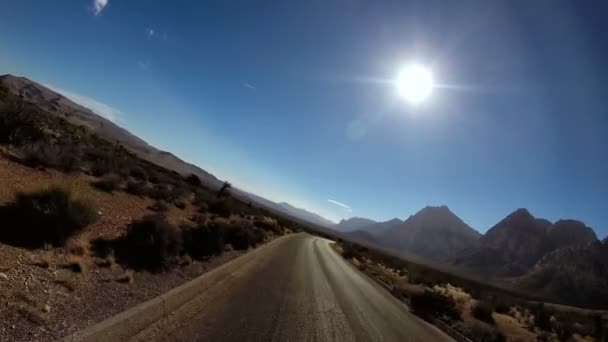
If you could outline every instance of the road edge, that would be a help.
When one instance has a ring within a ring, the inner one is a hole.
[[[116,315],[62,338],[61,341],[67,342],[80,341],[123,341],[127,340],[154,323],[165,317],[188,302],[214,283],[205,283],[208,277],[222,273],[235,262],[241,262],[262,248],[273,244],[294,234],[288,234],[279,237],[224,264],[156,297],[136,305]],[[230,276],[230,274],[220,275],[220,280]]]

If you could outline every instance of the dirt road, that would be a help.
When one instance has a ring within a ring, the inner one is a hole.
[[[207,273],[209,286],[197,297],[170,315],[137,335],[133,341],[167,340],[178,341],[452,341],[447,335],[407,311],[406,307],[387,292],[348,263],[330,247],[330,241],[301,233],[280,238],[232,262],[216,272]]]

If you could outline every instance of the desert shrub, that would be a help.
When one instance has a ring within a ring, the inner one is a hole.
[[[94,187],[100,190],[111,193],[119,188],[121,183],[121,177],[115,174],[107,174],[97,181],[93,182]]]
[[[547,311],[543,303],[540,303],[535,306],[534,311],[534,324],[539,328],[544,331],[552,331],[551,318],[551,313]]]
[[[130,180],[132,181],[128,181],[125,187],[125,191],[130,194],[142,197],[147,195],[148,193],[148,189],[147,184],[145,181],[139,180]]]
[[[54,146],[41,143],[35,144],[30,144],[23,146],[22,150],[23,158],[23,164],[29,167],[36,168],[52,168],[58,164],[58,158],[59,152]]]
[[[181,234],[178,228],[170,223],[162,215],[150,215],[138,220],[134,221],[127,227],[127,233],[121,241],[118,250],[118,258],[122,261],[137,269],[158,270],[169,267],[175,263],[181,251],[182,245],[182,239]]]
[[[177,208],[182,209],[182,210],[186,208],[186,204],[184,200],[178,199],[179,200],[175,200],[173,203]]]
[[[413,295],[410,300],[410,304],[413,311],[417,314],[423,317],[440,317],[445,316],[451,318],[458,319],[460,315],[453,300],[449,297],[442,295],[430,290],[427,290],[422,293]]]
[[[197,186],[201,186],[202,183],[199,177],[198,176],[194,174],[190,174],[190,175],[185,178],[185,179],[190,185]]]
[[[220,225],[219,227],[224,230],[226,241],[228,243],[236,250],[244,250],[250,247],[254,247],[265,239],[265,233],[256,228],[248,221],[244,221]]]
[[[353,258],[360,257],[366,252],[366,248],[349,242],[345,241],[342,246],[343,251],[342,254],[344,258],[348,259]]]
[[[3,239],[13,244],[29,247],[41,247],[46,243],[54,245],[62,245],[70,237],[97,219],[97,215],[92,206],[85,202],[74,198],[68,190],[57,187],[29,193],[18,193],[14,202],[2,210],[1,218],[3,226],[0,232]]]
[[[209,205],[207,203],[203,202],[202,202],[198,204],[198,209],[196,210],[200,213],[205,213],[209,212]]]
[[[139,166],[135,166],[130,169],[129,174],[132,177],[139,180],[146,181],[148,180],[148,177],[146,172],[143,168]]]
[[[147,208],[149,209],[156,212],[164,212],[168,211],[169,208],[167,204],[163,201],[159,201],[161,200],[157,201]]]
[[[474,317],[482,321],[493,324],[494,323],[494,319],[492,315],[493,311],[493,309],[491,305],[483,301],[479,301],[471,308],[471,312]]]
[[[9,144],[20,145],[37,141],[42,140],[45,136],[43,129],[39,124],[39,120],[36,119],[36,115],[31,114],[25,106],[14,103],[16,104],[11,104],[3,105],[0,111],[0,144]]]
[[[495,311],[498,313],[505,314],[509,313],[510,309],[511,306],[503,301],[498,301],[494,306]]]
[[[276,220],[265,217],[254,220],[254,224],[255,226],[265,231],[275,233],[273,234],[278,234],[282,233],[282,228],[281,228]]]
[[[208,202],[209,212],[214,213],[222,217],[228,217],[232,214],[233,210],[232,207],[228,201],[220,199],[221,200],[215,200],[209,203]]]
[[[165,184],[155,184],[151,190],[150,189],[149,196],[152,198],[158,200],[170,201],[172,197],[171,196],[171,190],[169,186]]]
[[[456,330],[460,331],[464,335],[468,337],[473,341],[478,342],[502,342],[506,341],[505,335],[503,335],[494,327],[489,326],[480,324],[480,323],[464,326],[460,323],[456,323]]]
[[[182,227],[182,233],[184,244],[184,252],[196,259],[205,258],[214,255],[219,255],[224,251],[225,239],[224,229],[214,224],[204,225],[206,224],[199,224],[195,226],[186,226]]]

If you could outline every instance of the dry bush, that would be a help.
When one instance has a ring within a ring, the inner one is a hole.
[[[86,273],[87,269],[88,269],[86,261],[82,257],[76,256],[69,256],[64,263],[62,263],[61,267],[69,270],[76,273]]]
[[[125,272],[116,278],[116,281],[121,283],[130,284],[134,282],[134,271],[132,270],[126,270]]]
[[[119,241],[119,245],[116,251],[120,262],[125,262],[136,269],[142,269],[157,270],[169,267],[175,263],[182,249],[182,238],[180,230],[175,226],[168,222],[165,217],[158,215],[148,215],[141,219],[133,221],[128,227],[126,236]]]
[[[36,266],[43,268],[49,268],[51,264],[51,253],[44,252],[37,257],[33,263]]]
[[[180,199],[174,201],[174,205],[178,208],[182,210],[184,210],[186,207],[186,202]]]
[[[97,214],[92,206],[86,202],[74,198],[71,192],[66,189],[58,187],[52,187],[48,189],[27,193],[17,193],[15,201],[7,206],[0,208],[0,219],[3,224],[3,228],[0,232],[0,239],[10,244],[26,247],[37,248],[41,247],[48,243],[56,246],[64,244],[66,240],[97,219]]]
[[[417,314],[423,317],[442,317],[444,316],[453,319],[460,319],[460,315],[452,298],[438,293],[431,290],[427,290],[420,294],[413,295],[410,300],[410,304],[413,311]]]
[[[89,240],[85,237],[80,237],[76,238],[71,238],[66,241],[65,246],[65,250],[70,254],[80,256],[84,256],[89,254],[91,246]]]
[[[191,264],[193,260],[192,259],[189,255],[185,254],[187,255],[183,255],[180,259],[180,263],[179,261],[180,266],[185,266]]]
[[[471,314],[476,318],[480,320],[491,324],[495,323],[494,319],[492,315],[494,311],[493,307],[489,304],[483,301],[477,301],[471,309]]]
[[[162,213],[165,212],[167,212],[169,209],[168,205],[163,201],[159,200],[157,201],[148,207],[149,210]]]
[[[106,192],[111,193],[114,191],[119,189],[121,184],[121,178],[119,175],[113,174],[107,174],[97,181],[93,183],[93,186],[98,189]]]
[[[132,180],[126,183],[125,192],[126,192],[133,195],[142,197],[148,195],[148,187],[146,182],[141,180]]]
[[[114,267],[112,266],[116,265],[116,260],[113,253],[110,253],[103,258],[96,261],[96,265],[100,267],[109,268]]]

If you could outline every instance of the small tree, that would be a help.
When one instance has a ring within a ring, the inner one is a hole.
[[[225,181],[220,189],[217,194],[217,196],[218,198],[223,196],[226,194],[227,194],[228,189],[232,188],[232,184],[227,181]]]

